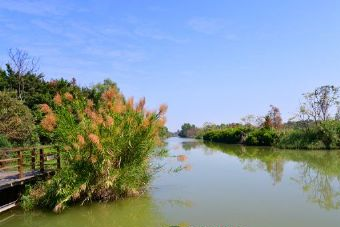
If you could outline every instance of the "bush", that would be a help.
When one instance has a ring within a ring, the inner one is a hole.
[[[325,146],[326,149],[330,149],[333,147],[337,147],[339,144],[340,126],[340,122],[338,121],[333,120],[329,120],[327,121],[321,122],[319,126],[318,127],[318,136]]]
[[[218,142],[233,144],[235,144],[242,143],[244,138],[244,137],[249,130],[245,128],[225,128],[227,129],[223,129],[213,130],[209,131],[203,135],[203,139],[207,141]]]
[[[39,207],[53,209],[58,212],[71,203],[78,201],[84,202],[94,200],[104,201],[117,199],[121,197],[136,195],[142,192],[151,177],[150,158],[155,152],[155,146],[161,143],[159,132],[164,126],[164,114],[167,106],[161,106],[158,112],[149,112],[144,109],[145,102],[144,98],[135,106],[132,99],[126,100],[115,87],[111,87],[102,94],[100,99],[96,105],[82,96],[76,97],[69,93],[58,95],[54,98],[55,104],[53,109],[46,104],[41,105],[41,111],[45,114],[41,122],[41,126],[50,137],[55,145],[62,150],[64,166],[51,180],[39,184],[28,190],[22,201],[22,206],[26,208]]]
[[[16,99],[11,97],[10,94],[4,92],[0,92],[0,107],[1,105],[0,114],[0,134],[4,135],[8,140],[16,143],[21,144],[26,142],[31,139],[31,136],[34,129],[34,121],[30,109],[26,106],[20,101]]]
[[[340,145],[340,122],[335,120],[326,120],[328,121],[319,122],[318,125],[309,126],[308,128],[304,129],[291,129],[286,131],[281,134],[277,146],[281,148],[296,149],[327,149],[338,148]]]
[[[274,144],[277,140],[278,136],[274,129],[260,128],[260,129],[249,127],[237,127],[233,128],[229,128],[209,131],[203,135],[203,139],[207,141],[227,143],[230,144],[242,144],[258,146],[270,146]]]
[[[260,129],[255,129],[250,132],[247,136],[245,142],[246,145],[259,146],[271,146],[277,141],[278,137],[278,136],[275,130],[273,129],[262,128]]]
[[[305,129],[292,129],[285,131],[284,132],[280,134],[279,139],[277,145],[279,148],[294,149],[324,149],[325,147],[321,140],[320,142],[319,135],[319,131],[314,126],[313,128]]]
[[[10,142],[5,136],[0,134],[0,148],[10,147],[12,146]]]

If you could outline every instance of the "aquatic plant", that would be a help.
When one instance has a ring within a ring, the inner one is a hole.
[[[57,94],[54,99],[55,103],[53,108],[45,104],[40,106],[44,115],[41,126],[51,138],[56,147],[62,151],[63,164],[62,168],[56,175],[46,182],[42,182],[31,188],[27,192],[22,198],[22,206],[27,209],[35,207],[52,209],[56,212],[60,212],[66,206],[74,202],[85,202],[95,200],[105,201],[118,199],[122,197],[138,195],[146,188],[152,174],[152,169],[149,160],[155,152],[155,147],[161,144],[160,132],[164,125],[167,106],[163,105],[156,111],[152,112],[145,109],[145,99],[141,99],[136,105],[131,97],[127,101],[114,85],[101,93],[101,97],[96,104],[92,101],[83,96],[77,96],[71,93]]]

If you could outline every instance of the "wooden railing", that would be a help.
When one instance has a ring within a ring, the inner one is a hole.
[[[30,172],[34,172],[38,171],[36,166],[37,158],[38,156],[39,164],[39,170],[42,174],[47,170],[60,169],[61,165],[60,150],[55,149],[51,146],[37,146],[33,147],[26,147],[8,148],[4,148],[0,149],[0,173],[5,174],[9,172],[13,172],[17,171],[18,179],[25,177],[25,173]],[[52,168],[48,167],[46,166],[52,166]]]

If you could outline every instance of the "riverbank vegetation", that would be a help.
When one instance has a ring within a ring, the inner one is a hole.
[[[182,127],[181,134],[184,137],[190,137],[201,138],[206,141],[220,142],[231,144],[241,144],[255,146],[273,146],[281,148],[294,149],[335,149],[340,148],[340,122],[339,93],[339,88],[334,86],[327,86],[317,87],[314,91],[303,94],[304,100],[298,113],[286,123],[283,122],[279,108],[271,106],[267,114],[263,117],[256,117],[253,115],[249,115],[241,119],[242,123],[238,123],[215,125],[207,122],[201,129],[188,123],[182,126],[190,126],[189,131],[186,127]],[[191,132],[189,136],[184,135],[186,131]]]
[[[126,98],[120,91],[114,82],[106,80],[102,83],[89,87],[79,87],[75,80],[69,81],[62,79],[46,81],[43,75],[35,71],[35,60],[19,50],[10,53],[10,63],[6,65],[6,70],[0,69],[0,102],[1,106],[0,119],[0,143],[1,147],[18,146],[24,146],[36,144],[51,144],[62,152],[62,168],[48,181],[38,183],[28,189],[21,199],[21,204],[25,209],[40,208],[52,209],[56,212],[59,212],[69,205],[77,202],[84,203],[90,201],[105,201],[118,199],[124,197],[138,195],[144,191],[152,175],[154,169],[150,161],[153,156],[157,154],[157,146],[162,145],[162,138],[168,136],[168,131],[165,127],[165,114],[168,106],[162,104],[157,111],[150,111],[145,108],[145,98],[140,99],[137,103],[133,98]]]

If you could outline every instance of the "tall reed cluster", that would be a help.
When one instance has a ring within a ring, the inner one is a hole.
[[[145,109],[145,98],[134,104],[134,98],[127,99],[113,86],[102,93],[100,99],[95,102],[84,97],[77,97],[70,93],[57,94],[54,99],[53,108],[45,104],[40,106],[44,117],[40,125],[52,139],[55,145],[62,150],[63,165],[61,170],[47,182],[42,182],[31,188],[22,198],[22,204],[24,208],[30,208],[37,207],[53,209],[58,212],[71,203],[98,200],[102,201],[113,200],[123,197],[137,195],[144,190],[152,174],[150,159],[155,151],[155,147],[161,144],[159,133],[164,126],[167,106],[163,105],[156,111],[149,111]]]

